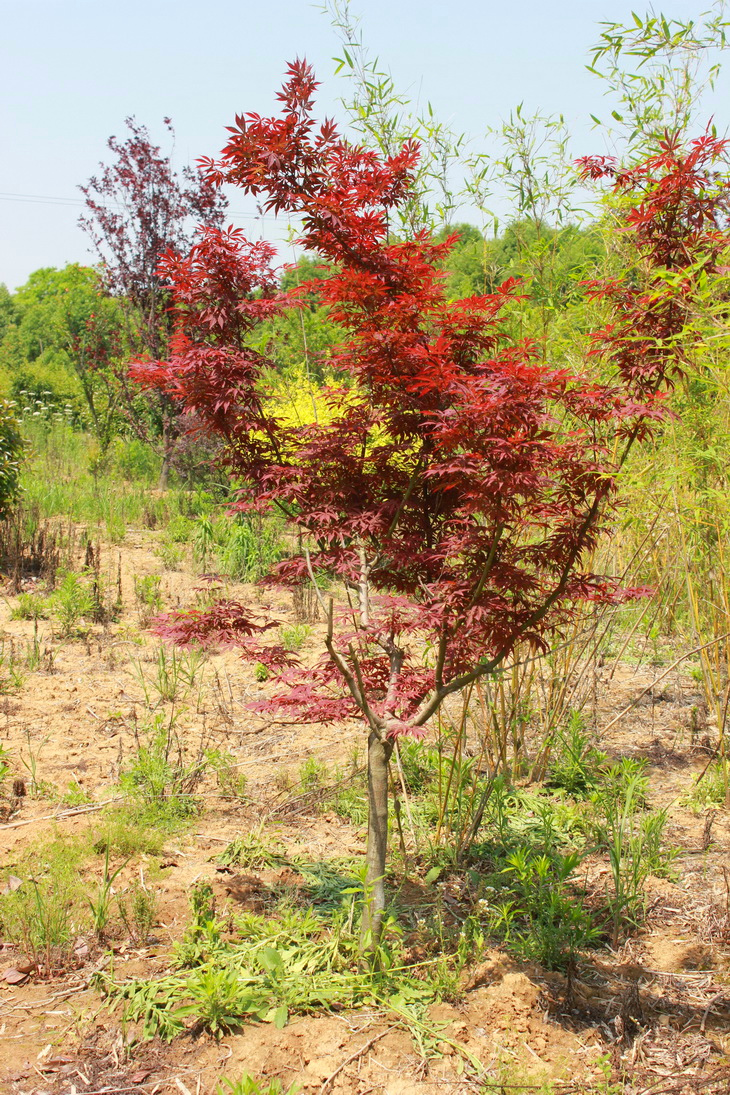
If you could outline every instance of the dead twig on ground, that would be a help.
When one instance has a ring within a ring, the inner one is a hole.
[[[348,1065],[362,1056],[376,1043],[388,1034],[397,1029],[396,1025],[392,1025],[385,1030],[372,1037],[362,1046],[355,1051],[342,1062],[324,1081],[319,1090],[319,1095],[324,1095],[328,1088],[336,1078]]]

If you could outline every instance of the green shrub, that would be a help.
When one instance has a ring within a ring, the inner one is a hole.
[[[575,711],[570,714],[567,726],[559,734],[553,749],[551,762],[548,772],[548,781],[551,785],[562,788],[572,795],[583,795],[600,782],[602,772],[607,760],[606,755],[591,744],[589,736],[585,731],[582,715]]]
[[[83,900],[83,889],[78,869],[83,850],[80,846],[58,840],[30,852],[23,862],[13,869],[21,881],[20,887],[0,898],[0,928],[4,937],[18,948],[20,952],[43,967],[46,974],[69,960],[76,935],[89,923]]]
[[[685,800],[692,809],[699,810],[709,806],[724,806],[727,801],[728,789],[730,785],[730,766],[726,758],[719,758],[708,766],[702,774],[694,783]]]
[[[16,602],[11,609],[11,619],[18,620],[31,620],[46,619],[50,614],[52,607],[50,599],[37,593],[22,592],[18,597]]]
[[[139,481],[150,484],[154,483],[159,479],[161,460],[158,454],[147,444],[136,438],[125,441],[118,440],[114,456],[116,465],[124,478],[130,481]]]
[[[145,946],[148,941],[151,929],[157,918],[157,902],[154,892],[142,886],[136,879],[129,892],[119,897],[117,902],[121,919],[131,939],[139,946]]]
[[[217,748],[212,748],[205,751],[206,761],[215,774],[218,787],[223,798],[241,802],[245,801],[247,781],[246,775],[242,772],[234,755],[227,751]]]
[[[0,518],[5,516],[18,498],[21,466],[25,446],[22,437],[14,403],[1,399],[0,404]]]
[[[137,731],[137,750],[132,762],[121,773],[121,784],[128,794],[156,813],[162,821],[168,820],[174,823],[195,813],[198,808],[195,792],[205,774],[206,762],[203,756],[188,760],[184,743],[175,717],[159,714]]]
[[[646,903],[645,884],[649,874],[669,874],[672,861],[678,853],[678,849],[668,850],[663,847],[663,836],[667,818],[667,810],[648,812],[647,805],[648,781],[645,762],[624,758],[608,769],[601,785],[590,797],[594,812],[589,828],[598,848],[608,854],[612,887],[606,891],[607,905],[612,924],[613,943],[617,943],[626,927],[637,927],[643,917]]]
[[[296,652],[302,648],[311,633],[312,629],[309,625],[299,623],[287,626],[284,626],[279,629],[279,636],[281,644],[285,650]]]
[[[60,626],[62,637],[71,637],[79,633],[82,623],[89,622],[93,619],[95,608],[92,592],[82,577],[72,572],[68,572],[64,576],[61,583],[51,599],[52,611]]]

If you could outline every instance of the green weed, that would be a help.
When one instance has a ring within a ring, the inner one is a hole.
[[[15,643],[11,639],[8,643],[3,637],[0,641],[0,695],[6,695],[14,692],[22,688],[25,680]]]
[[[110,978],[101,979],[111,1004],[122,1004],[127,1021],[142,1020],[144,1036],[170,1038],[184,1029],[188,1019],[217,1034],[253,1019],[283,1026],[291,1015],[317,1012],[337,1004],[338,1008],[403,1002],[403,1006],[434,1000],[434,993],[424,982],[399,969],[392,953],[384,965],[391,973],[360,968],[356,930],[350,901],[337,916],[325,920],[308,911],[284,910],[276,921],[247,914],[237,918],[234,938],[225,941],[221,924],[215,918],[209,888],[192,896],[193,919],[185,940],[177,950],[177,970],[156,980],[116,983]]]
[[[208,564],[214,554],[215,546],[215,533],[212,519],[208,516],[202,516],[196,521],[193,536],[193,551],[195,560],[199,563],[204,573],[207,569]]]
[[[139,805],[108,808],[102,816],[101,831],[96,826],[94,831],[93,848],[98,854],[104,854],[107,850],[128,858],[142,854],[151,855],[160,855],[163,849],[166,833],[159,825],[159,820],[155,806],[140,811]]]
[[[62,637],[68,638],[87,633],[95,612],[94,600],[91,591],[83,578],[72,572],[67,572],[51,599],[53,614],[59,625]]]
[[[501,893],[489,915],[489,926],[492,932],[503,938],[509,949],[519,957],[533,959],[550,969],[566,968],[573,963],[578,952],[596,943],[600,934],[589,913],[567,889],[570,880],[581,860],[580,853],[537,855],[527,848],[520,848],[506,857],[501,873],[506,880],[507,894]]]
[[[118,898],[117,903],[120,916],[127,932],[134,943],[140,946],[145,946],[149,939],[151,929],[157,918],[157,904],[154,892],[141,885],[139,881],[135,881],[129,893]]]
[[[218,858],[221,864],[227,866],[238,866],[248,870],[255,870],[278,866],[285,862],[285,856],[284,847],[278,839],[263,835],[262,827],[235,838],[226,847]]]
[[[722,757],[711,763],[694,783],[684,800],[693,810],[699,811],[709,806],[725,806],[728,799],[728,790],[730,786],[730,765],[727,758]]]
[[[269,572],[272,566],[283,554],[279,524],[272,518],[264,519],[241,516],[231,520],[223,519],[223,523],[216,524],[215,533],[218,566],[221,573],[236,581],[255,581]]]
[[[138,606],[139,612],[140,625],[146,627],[152,618],[161,612],[163,605],[163,601],[161,589],[161,579],[159,575],[152,574],[143,576],[135,576],[134,581],[135,598]]]
[[[224,1077],[219,1083],[217,1095],[296,1095],[299,1089],[298,1083],[292,1083],[285,1091],[280,1078],[262,1079],[258,1080],[248,1073],[245,1073],[235,1081]]]
[[[606,772],[602,786],[591,796],[594,813],[590,827],[591,834],[598,847],[608,855],[612,888],[606,891],[607,908],[611,919],[614,946],[626,928],[639,926],[645,911],[645,882],[650,874],[667,874],[678,850],[666,850],[663,846],[663,834],[667,818],[666,810],[647,812],[648,781],[645,771],[645,763],[624,758]]]
[[[76,936],[85,927],[86,921],[83,911],[82,889],[78,868],[84,850],[67,842],[53,841],[44,847],[32,850],[21,865],[14,868],[14,872],[21,878],[21,886],[0,898],[0,928],[6,939],[18,948],[21,953],[43,968],[46,974],[68,962]]]
[[[183,702],[195,688],[201,687],[206,655],[199,649],[182,650],[178,648],[161,645],[156,651],[152,669],[146,671],[141,661],[133,662],[133,668],[137,679],[144,692],[146,706],[150,708],[163,703],[172,703]]]
[[[26,729],[25,733],[27,757],[21,753],[20,760],[29,777],[29,784],[28,789],[31,796],[36,797],[41,797],[52,792],[53,788],[49,783],[40,779],[38,773],[38,767],[41,753],[49,738],[45,738],[39,742],[32,740],[30,729]]]
[[[600,781],[602,770],[607,761],[606,755],[591,744],[589,735],[585,732],[583,718],[579,712],[571,712],[565,729],[558,733],[557,740],[552,751],[551,763],[548,769],[548,781],[551,785],[562,788],[571,795],[584,795]]]
[[[246,775],[242,772],[234,755],[227,751],[217,748],[210,748],[205,751],[205,757],[209,767],[215,774],[218,787],[223,798],[241,802],[245,801],[247,781]]]
[[[182,550],[174,543],[170,543],[162,542],[156,550],[156,554],[160,559],[164,569],[168,571],[177,571],[181,569],[184,557]]]
[[[331,778],[330,772],[326,763],[315,757],[309,757],[301,766],[299,772],[299,782],[302,791],[306,793],[316,793],[322,791]]]
[[[307,639],[311,635],[312,629],[308,624],[299,623],[279,628],[279,635],[280,641],[285,650],[297,652],[303,647]]]
[[[11,771],[9,761],[12,755],[10,751],[5,746],[0,743],[0,792],[2,791],[3,785],[7,779]]]
[[[106,845],[103,873],[95,897],[86,897],[92,916],[92,927],[98,939],[103,939],[111,913],[112,899],[112,885],[125,866],[127,861],[122,862],[117,868],[111,871],[109,866],[110,854],[109,844]]]
[[[206,763],[203,754],[188,761],[184,742],[175,717],[158,714],[152,720],[136,730],[137,750],[132,762],[122,772],[120,782],[127,793],[155,812],[163,820],[178,821],[196,812],[198,807],[194,792],[205,775]]]
[[[11,620],[29,620],[48,619],[51,613],[51,604],[50,599],[37,593],[22,592],[11,609]]]
[[[81,786],[74,777],[68,784],[66,790],[62,795],[60,800],[63,805],[69,807],[75,807],[89,804],[92,800],[88,791]]]

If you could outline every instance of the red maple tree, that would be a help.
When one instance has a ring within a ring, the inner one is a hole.
[[[389,212],[407,200],[419,149],[411,143],[390,159],[347,143],[329,120],[317,128],[311,114],[315,81],[307,64],[290,65],[279,117],[238,116],[220,160],[205,164],[212,181],[238,184],[271,210],[301,217],[301,246],[329,263],[327,275],[308,286],[347,333],[334,362],[344,381],[326,389],[328,421],[295,427],[280,420],[260,387],[264,359],[249,346],[254,326],[283,307],[297,306],[297,292],[278,294],[269,245],[249,243],[238,230],[206,230],[186,258],[167,257],[161,271],[174,287],[177,328],[168,360],[136,365],[136,378],[173,396],[222,439],[241,509],[278,507],[300,535],[304,553],[279,563],[274,577],[285,584],[326,573],[344,592],[337,610],[328,601],[325,648],[316,667],[302,671],[292,656],[260,639],[266,623],[235,602],[168,618],[161,631],[174,642],[228,642],[275,668],[284,687],[265,703],[320,721],[359,716],[368,733],[369,822],[363,944],[372,947],[382,926],[388,818],[388,765],[396,736],[419,734],[447,697],[500,667],[520,643],[544,650],[583,601],[627,596],[610,580],[582,569],[615,505],[617,474],[632,445],[664,414],[662,396],[681,363],[678,342],[700,266],[710,270],[726,240],[720,230],[717,189],[703,180],[720,142],[699,141],[687,157],[675,146],[631,174],[616,174],[616,186],[642,197],[627,219],[645,270],[641,285],[627,281],[593,284],[590,292],[607,300],[613,321],[595,336],[592,367],[580,372],[540,361],[530,342],[509,339],[505,319],[519,286],[510,281],[493,294],[449,302],[439,268],[453,240],[436,243],[424,233],[406,241],[390,238]],[[607,162],[585,161],[585,171],[597,177],[615,170]],[[661,277],[668,266],[687,275],[673,280]],[[713,191],[714,206],[700,195]]]
[[[162,256],[172,251],[183,255],[190,249],[195,225],[220,226],[228,203],[223,191],[197,169],[185,166],[177,173],[170,160],[152,140],[146,127],[129,117],[125,123],[130,134],[123,141],[113,136],[106,141],[113,158],[81,187],[87,209],[78,222],[92,242],[100,264],[100,281],[105,291],[122,301],[129,342],[152,360],[166,354],[171,327],[169,286],[159,268]],[[140,408],[139,389],[130,384],[126,368],[117,368],[115,356],[108,354],[103,364],[110,392],[136,434],[146,442],[162,441],[160,486],[166,486],[175,441],[184,428],[179,409],[164,393],[156,392],[152,404]],[[169,117],[163,122],[174,141],[174,131]]]

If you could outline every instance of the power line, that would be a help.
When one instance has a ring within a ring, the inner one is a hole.
[[[85,200],[76,198],[45,195],[37,195],[9,192],[0,192],[0,200],[7,201],[15,201],[33,203],[69,206],[73,207],[86,206]],[[258,214],[234,210],[228,210],[226,215],[265,222],[276,222],[277,218],[268,214]],[[118,208],[125,208],[119,202],[104,203],[114,205]]]

